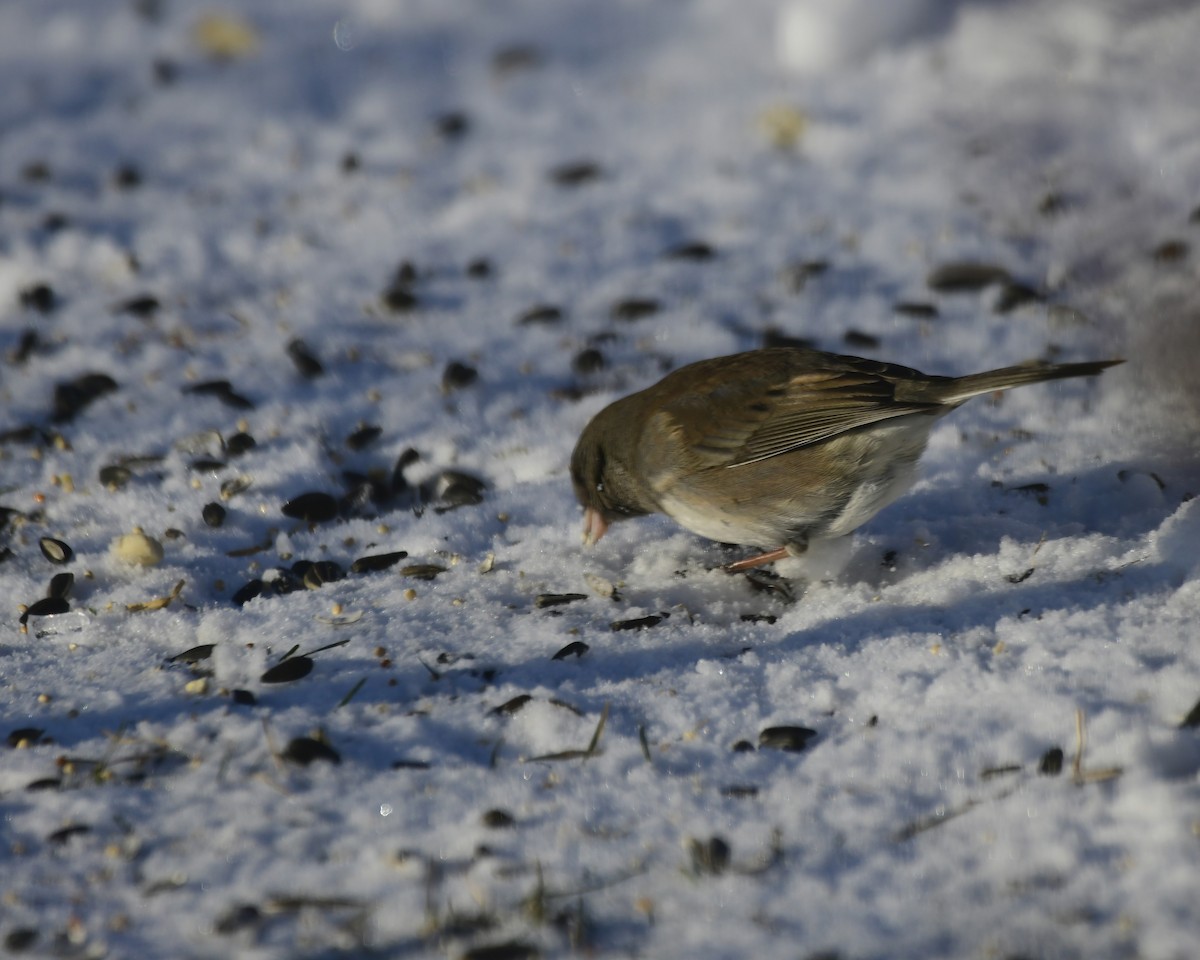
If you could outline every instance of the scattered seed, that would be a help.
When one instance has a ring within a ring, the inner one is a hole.
[[[469,130],[470,122],[466,114],[460,111],[449,111],[439,116],[435,122],[435,127],[439,135],[447,139],[456,139],[462,136]]]
[[[22,332],[17,345],[9,354],[9,359],[12,364],[18,366],[23,365],[42,343],[35,330],[30,329]]]
[[[352,573],[366,573],[382,571],[391,567],[408,556],[407,551],[397,551],[388,553],[361,557],[352,562],[350,569]]]
[[[118,383],[107,375],[100,373],[86,373],[72,380],[58,383],[54,392],[52,420],[57,423],[70,422],[92,403],[101,397],[118,389]]]
[[[264,582],[260,579],[252,579],[236,591],[231,598],[232,602],[237,606],[241,607],[251,600],[261,595],[265,588]]]
[[[202,509],[202,518],[204,523],[211,528],[220,528],[226,520],[227,512],[223,506],[216,502],[208,502]]]
[[[1159,264],[1171,264],[1176,263],[1186,258],[1190,251],[1188,242],[1177,239],[1170,239],[1156,246],[1153,252],[1153,259]]]
[[[215,644],[202,644],[190,648],[180,653],[168,658],[168,662],[175,663],[175,662],[193,664],[210,658],[215,648]]]
[[[780,347],[791,348],[808,349],[815,346],[815,341],[809,338],[791,335],[773,328],[764,331],[762,339],[762,347],[767,348]]]
[[[576,601],[588,599],[588,595],[577,593],[570,593],[560,594],[544,593],[536,596],[534,602],[534,606],[539,609],[568,604]]]
[[[235,391],[231,383],[227,380],[213,380],[191,385],[182,388],[181,393],[214,397],[231,408],[245,410],[254,408],[254,403],[247,398]]]
[[[184,686],[184,693],[192,695],[201,695],[208,692],[208,677],[199,677],[187,682]]]
[[[893,311],[897,314],[919,319],[933,319],[939,316],[938,308],[932,303],[912,301],[903,301],[894,304]]]
[[[75,577],[73,573],[68,572],[63,572],[56,575],[51,579],[46,596],[68,600],[74,588]]]
[[[720,794],[723,796],[737,799],[748,798],[752,798],[758,795],[759,791],[758,787],[753,785],[731,784],[720,788]]]
[[[594,573],[586,572],[584,575],[584,579],[587,584],[598,596],[608,599],[613,599],[617,593],[616,586],[608,579]]]
[[[988,780],[1003,776],[1015,774],[1020,772],[1022,768],[1019,764],[1008,764],[998,766],[985,768],[980,773],[981,780]]]
[[[69,612],[70,608],[67,600],[60,597],[47,597],[38,600],[28,606],[20,615],[19,623],[23,625],[32,617],[52,616]]]
[[[214,929],[217,934],[226,936],[257,927],[262,921],[262,914],[258,907],[252,904],[239,904],[232,907],[215,921]]]
[[[569,643],[564,646],[552,656],[552,660],[563,660],[570,656],[574,656],[580,658],[591,649],[589,645],[581,641],[576,640]]]
[[[62,788],[62,780],[52,777],[36,779],[25,786],[25,790],[30,791],[55,790]]]
[[[233,435],[226,441],[225,448],[227,455],[231,457],[236,457],[241,455],[257,446],[257,443],[253,436],[244,432],[238,432]]]
[[[432,499],[437,503],[436,512],[441,513],[460,507],[477,505],[483,501],[483,492],[487,487],[486,482],[479,478],[461,471],[445,470],[438,474],[429,486]]]
[[[706,840],[688,838],[687,848],[693,872],[702,875],[720,875],[730,866],[731,849],[727,841],[719,836],[714,836]]]
[[[1027,304],[1040,302],[1044,299],[1041,293],[1030,286],[1011,280],[1004,283],[993,307],[996,313],[1005,314]]]
[[[211,458],[199,458],[189,462],[189,469],[194,472],[203,473],[217,473],[225,469],[227,465],[224,461]]]
[[[340,565],[332,561],[323,560],[312,563],[303,575],[303,584],[308,589],[318,589],[325,584],[340,581],[346,575]]]
[[[613,632],[617,632],[631,630],[640,630],[653,627],[660,623],[665,617],[661,615],[649,615],[644,617],[612,622],[609,626]]]
[[[1052,747],[1045,752],[1039,760],[1038,769],[1039,774],[1050,776],[1056,776],[1062,772],[1064,761],[1064,751],[1058,747]]]
[[[689,241],[680,244],[668,250],[665,255],[667,258],[680,260],[703,261],[713,259],[716,255],[715,249],[705,241]]]
[[[15,749],[23,749],[40,744],[45,732],[42,728],[23,727],[15,729],[8,734],[6,741],[8,747]]]
[[[22,307],[44,314],[52,313],[59,304],[57,295],[51,286],[45,283],[37,283],[23,289],[19,293],[19,301]]]
[[[498,715],[514,715],[527,705],[533,699],[531,695],[527,694],[521,694],[492,709],[488,712]]]
[[[98,478],[101,484],[109,491],[115,491],[126,486],[133,476],[132,472],[129,468],[119,465],[109,465],[99,469]]]
[[[541,53],[537,48],[527,45],[519,44],[501,48],[493,55],[491,67],[494,73],[501,76],[532,69],[542,66],[544,61]]]
[[[561,187],[578,187],[595,181],[601,178],[602,171],[599,165],[589,160],[583,160],[562,164],[555,167],[548,173],[552,182]]]
[[[6,951],[13,953],[22,952],[32,947],[40,934],[35,928],[27,927],[18,927],[11,930],[6,934],[3,942]]]
[[[660,304],[657,300],[649,298],[628,298],[619,301],[613,305],[610,312],[611,318],[616,321],[633,322],[655,314],[660,311]]]
[[[571,361],[572,370],[577,374],[582,376],[598,372],[606,367],[606,361],[602,352],[595,348],[590,347],[582,350]]]
[[[134,189],[142,185],[142,175],[139,169],[131,163],[123,163],[117,167],[112,176],[112,184],[119,190]]]
[[[491,276],[493,272],[493,268],[491,262],[485,258],[476,258],[469,262],[466,267],[466,275],[473,279],[485,279]]]
[[[62,565],[70,563],[74,556],[74,550],[63,541],[48,537],[44,537],[39,539],[39,547],[44,557],[53,564]]]
[[[382,427],[375,425],[362,425],[346,438],[345,445],[350,449],[356,451],[362,450],[374,443],[382,434]]]
[[[754,752],[755,748],[753,744],[747,740],[743,739],[735,742],[731,748],[733,752],[738,753]]]
[[[966,261],[946,263],[935,268],[926,278],[927,285],[930,289],[944,293],[954,293],[978,291],[993,285],[1008,282],[1011,275],[1004,268],[989,264]]]
[[[235,496],[243,492],[253,484],[252,477],[245,475],[239,475],[239,476],[223,482],[220,487],[220,495],[223,500],[229,501]]]
[[[504,810],[496,808],[484,812],[480,818],[484,826],[490,829],[508,829],[516,827],[516,820],[513,815]]]
[[[766,749],[776,749],[785,751],[796,752],[802,751],[810,740],[817,735],[817,731],[801,726],[773,726],[761,731],[759,737],[759,747]]]
[[[296,737],[289,741],[282,754],[282,758],[302,766],[306,766],[317,760],[328,762],[336,765],[341,763],[340,754],[330,746],[320,740],[310,737]]]
[[[86,834],[91,832],[91,826],[84,824],[75,824],[64,827],[49,834],[46,839],[48,843],[55,845],[62,845],[68,842],[72,837]]]
[[[306,492],[286,502],[280,510],[286,516],[312,523],[324,522],[335,518],[338,513],[337,501],[329,494],[322,492]]]
[[[810,279],[825,273],[829,267],[828,261],[822,260],[811,260],[790,264],[781,271],[781,279],[791,293],[798,294],[802,292]]]
[[[238,705],[245,706],[253,706],[257,704],[257,699],[252,692],[244,689],[233,689],[230,694],[232,702]]]
[[[443,372],[441,382],[441,389],[443,393],[449,393],[456,390],[465,388],[475,383],[478,378],[478,372],[475,368],[457,361],[450,362]]]
[[[401,576],[422,580],[433,580],[441,574],[447,571],[447,568],[434,564],[412,564],[401,568],[399,572]]]
[[[324,367],[305,342],[300,337],[292,340],[287,344],[286,351],[301,375],[310,379],[318,377],[324,374]]]
[[[266,670],[260,678],[260,682],[267,684],[294,682],[307,676],[313,669],[315,662],[310,656],[298,655],[287,659]]]
[[[539,304],[530,308],[520,315],[515,321],[517,326],[549,325],[556,324],[562,321],[564,317],[563,311],[557,306],[546,304]]]
[[[774,624],[777,619],[774,615],[751,613],[741,614],[739,619],[743,622],[754,623],[759,623]]]
[[[160,542],[144,533],[141,527],[134,527],[132,531],[115,539],[110,547],[115,557],[123,561],[135,565],[148,567],[157,565],[163,560],[164,552]]]
[[[144,319],[152,318],[159,310],[162,305],[156,296],[149,294],[143,294],[132,297],[114,306],[113,313],[126,313]]]
[[[1036,568],[1030,567],[1021,573],[1007,575],[1005,578],[1009,583],[1016,584],[1022,583],[1026,580],[1034,573]]]
[[[881,344],[880,338],[874,335],[860,331],[854,330],[850,330],[845,333],[843,339],[844,343],[848,346],[857,349],[877,349]]]

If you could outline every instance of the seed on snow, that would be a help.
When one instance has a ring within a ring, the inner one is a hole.
[[[114,556],[118,559],[131,564],[147,567],[158,565],[163,559],[164,551],[160,542],[144,533],[140,526],[135,526],[132,531],[117,538],[113,541],[111,549]]]

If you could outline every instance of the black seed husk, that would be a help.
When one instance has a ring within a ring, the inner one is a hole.
[[[260,679],[261,683],[270,684],[292,682],[301,679],[311,673],[315,663],[309,656],[299,655],[290,658],[270,668],[263,673]]]
[[[375,425],[363,425],[356,430],[346,438],[345,443],[348,448],[355,451],[362,450],[375,442],[382,433],[382,427]]]
[[[216,380],[188,386],[181,389],[184,394],[196,394],[214,397],[231,408],[244,410],[253,409],[254,403],[247,398],[236,392],[230,382],[226,380]]]
[[[205,504],[202,510],[202,518],[204,523],[211,528],[219,528],[224,524],[227,514],[227,512],[223,506],[214,501]]]
[[[153,317],[161,307],[160,301],[154,295],[144,294],[133,297],[121,302],[115,308],[113,312],[126,313],[143,319]]]
[[[1047,750],[1042,756],[1039,761],[1038,768],[1038,772],[1043,775],[1052,776],[1058,775],[1062,771],[1064,760],[1064,751],[1060,748],[1054,747]]]
[[[571,361],[572,370],[577,374],[586,375],[597,372],[605,368],[607,362],[602,352],[595,348],[590,347],[582,350]]]
[[[546,304],[540,304],[529,308],[516,319],[516,324],[520,326],[539,325],[546,325],[559,323],[563,318],[563,311],[557,306]]]
[[[58,305],[58,298],[52,287],[45,283],[37,283],[21,290],[19,294],[19,300],[22,307],[44,314],[52,312]]]
[[[23,744],[28,745],[33,745],[38,743],[42,738],[45,732],[42,728],[24,727],[12,730],[8,735],[6,739],[7,746],[11,748],[17,748]]]
[[[252,579],[236,591],[231,598],[232,602],[239,607],[262,594],[265,587],[264,582],[260,579]]]
[[[716,255],[713,247],[704,241],[689,241],[680,244],[667,251],[666,256],[672,259],[703,261],[711,259]]]
[[[52,420],[57,423],[70,422],[92,403],[99,398],[118,389],[118,383],[105,373],[87,373],[69,381],[62,382],[56,385],[54,393]]]
[[[475,368],[457,361],[450,362],[442,373],[441,388],[443,392],[447,393],[470,386],[478,380],[478,372]]]
[[[611,622],[610,627],[613,632],[617,632],[631,630],[639,630],[653,627],[660,623],[664,618],[660,615],[648,615],[648,616],[626,620]]]
[[[423,580],[432,580],[442,573],[446,572],[447,568],[433,564],[414,564],[403,567],[399,572],[402,576]]]
[[[538,947],[517,941],[507,941],[502,943],[481,945],[467,949],[462,955],[461,960],[535,960],[542,955]]]
[[[552,169],[549,174],[550,178],[555,184],[565,187],[577,187],[598,180],[602,175],[602,170],[597,163],[586,160],[564,163]]]
[[[490,710],[490,713],[498,715],[512,715],[518,712],[528,704],[533,699],[531,695],[527,694],[520,694]]]
[[[168,662],[177,662],[190,664],[199,662],[210,658],[215,648],[215,644],[202,644],[190,648],[169,658]]]
[[[928,287],[938,292],[953,293],[978,291],[994,284],[1005,283],[1010,280],[1010,274],[1006,269],[991,264],[964,261],[947,263],[937,267],[928,274],[926,281]]]
[[[340,565],[332,561],[322,560],[313,563],[303,574],[303,585],[309,589],[317,589],[327,583],[335,582],[344,578],[344,571]]]
[[[817,731],[801,726],[773,726],[761,731],[759,737],[759,746],[763,748],[776,749],[785,751],[798,752],[804,749],[808,741],[817,735]]]
[[[47,597],[56,597],[65,600],[69,599],[74,587],[75,577],[73,573],[67,572],[57,574],[51,578],[47,593]]]
[[[30,617],[51,616],[69,612],[70,608],[67,600],[60,597],[47,597],[38,600],[28,606],[19,619],[20,624],[25,624]]]
[[[510,813],[504,810],[496,808],[484,812],[481,817],[482,822],[485,827],[492,829],[503,829],[516,827],[516,818]]]
[[[319,760],[336,764],[341,764],[341,758],[339,753],[326,743],[311,737],[296,737],[289,741],[282,754],[283,759],[305,766]]]
[[[44,557],[53,564],[62,565],[70,563],[74,556],[74,550],[63,541],[48,537],[44,537],[39,539],[39,547]]]
[[[581,657],[590,650],[589,645],[581,641],[576,640],[565,645],[552,656],[552,660],[563,660],[570,656]]]
[[[613,320],[627,322],[633,322],[655,314],[660,311],[660,304],[657,300],[648,298],[628,298],[619,301],[612,306],[610,313]]]
[[[297,338],[290,341],[285,350],[301,375],[310,379],[318,377],[324,374],[324,367],[308,346],[302,339]]]
[[[111,491],[121,489],[132,479],[133,473],[129,468],[119,465],[109,465],[99,469],[98,478],[102,485]]]
[[[844,343],[848,346],[857,349],[873,349],[879,347],[881,342],[879,338],[871,334],[855,330],[850,330],[845,333],[843,337]]]
[[[407,551],[396,551],[383,554],[371,555],[358,558],[351,565],[350,569],[352,573],[365,573],[382,571],[391,567],[408,556]]]
[[[231,457],[239,456],[257,446],[257,443],[253,436],[244,432],[238,432],[227,439],[225,446],[225,452]]]
[[[900,315],[920,319],[933,319],[939,316],[938,308],[934,305],[926,302],[902,301],[893,305],[893,312]]]
[[[1200,727],[1200,700],[1198,700],[1181,722],[1179,728],[1191,728]]]
[[[285,516],[310,522],[324,522],[335,518],[338,512],[337,501],[329,494],[322,492],[306,492],[286,502],[280,510]]]
[[[252,692],[244,689],[235,689],[231,691],[231,699],[236,704],[244,706],[253,706],[257,704],[257,699]]]
[[[588,599],[588,595],[579,593],[568,593],[560,594],[544,593],[536,596],[534,602],[535,607],[540,609],[568,604],[580,600]]]

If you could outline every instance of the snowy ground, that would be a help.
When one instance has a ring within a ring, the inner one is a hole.
[[[14,954],[96,957],[294,957],[1067,958],[1189,959],[1200,933],[1200,664],[1200,518],[1197,253],[1200,230],[1200,8],[1172,0],[867,3],[272,0],[211,8],[181,0],[10,0],[0,6],[0,581],[9,620],[0,653],[0,948]],[[1048,384],[973,402],[937,427],[914,492],[863,528],[809,583],[753,583],[714,569],[730,555],[658,518],[623,524],[585,552],[565,464],[582,425],[605,404],[684,362],[755,347],[778,335],[951,374],[1038,357],[1129,360],[1095,380]],[[1013,282],[957,292],[929,287],[933,270],[963,261],[1004,268]],[[111,550],[136,525],[163,545],[161,564],[137,567]],[[336,518],[308,522],[329,500],[283,505],[313,491],[338,497]],[[408,552],[379,572],[349,572],[359,557]],[[584,595],[549,607],[541,594]]]

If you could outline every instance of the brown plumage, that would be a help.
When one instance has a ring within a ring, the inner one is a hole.
[[[689,530],[714,540],[758,546],[767,552],[730,566],[741,570],[803,552],[810,540],[837,537],[851,532],[905,492],[915,480],[917,463],[935,421],[974,396],[1047,380],[1094,375],[1122,360],[1059,364],[1031,363],[960,377],[931,376],[905,366],[805,349],[770,348],[697,362],[676,370],[654,385],[606,406],[584,429],[571,458],[571,475],[577,499],[585,508],[584,540],[595,544],[613,521],[658,512],[665,513]]]

